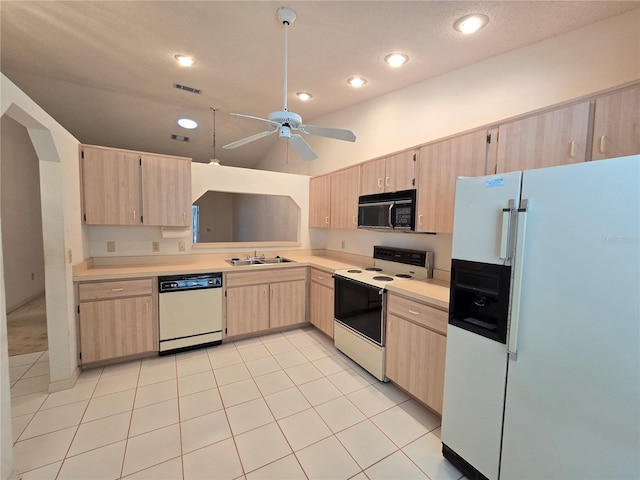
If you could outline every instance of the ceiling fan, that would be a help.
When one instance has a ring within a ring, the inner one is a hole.
[[[303,160],[313,160],[317,158],[316,154],[301,135],[291,131],[298,131],[304,134],[316,135],[346,141],[355,142],[356,136],[349,130],[309,125],[303,124],[301,116],[287,110],[287,64],[288,42],[288,28],[296,20],[296,14],[293,9],[286,7],[279,7],[276,12],[277,18],[283,23],[285,34],[284,63],[284,86],[283,91],[284,105],[282,110],[273,112],[268,115],[268,119],[237,113],[230,113],[233,115],[261,121],[269,124],[273,129],[261,132],[223,146],[226,149],[233,149],[277,132],[280,138],[285,138],[293,147]]]

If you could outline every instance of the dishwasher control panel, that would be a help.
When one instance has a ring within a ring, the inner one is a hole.
[[[159,293],[212,288],[222,288],[222,273],[206,273],[202,274],[183,275],[159,277]]]

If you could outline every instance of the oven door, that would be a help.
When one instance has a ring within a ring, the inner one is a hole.
[[[383,289],[339,276],[334,274],[335,289],[334,296],[334,318],[338,322],[380,346],[384,346]]]

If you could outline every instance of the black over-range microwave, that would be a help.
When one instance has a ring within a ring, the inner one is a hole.
[[[412,189],[397,192],[366,195],[359,197],[358,214],[358,228],[366,229],[411,231],[415,230],[416,190]]]

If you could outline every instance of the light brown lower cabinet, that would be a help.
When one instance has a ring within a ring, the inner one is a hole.
[[[264,331],[269,329],[302,323],[306,321],[306,290],[307,268],[298,268],[263,270],[257,271],[251,270],[227,273],[224,280],[225,290],[225,336],[230,337]]]
[[[423,325],[431,327],[442,320],[447,313],[423,304],[389,294],[386,345],[386,374],[388,378],[439,414],[442,412],[446,342],[446,336],[440,330],[439,326],[434,330]],[[409,316],[417,318],[406,319],[393,312],[404,305],[408,306]],[[394,299],[400,299],[404,304],[398,302],[394,305]]]
[[[334,301],[334,293],[333,280],[331,274],[315,268],[311,268],[310,275],[310,322],[317,328],[333,339]]]
[[[146,353],[158,351],[157,311],[152,278],[147,279],[82,283],[78,284],[78,301],[79,357],[82,364],[104,361]]]

